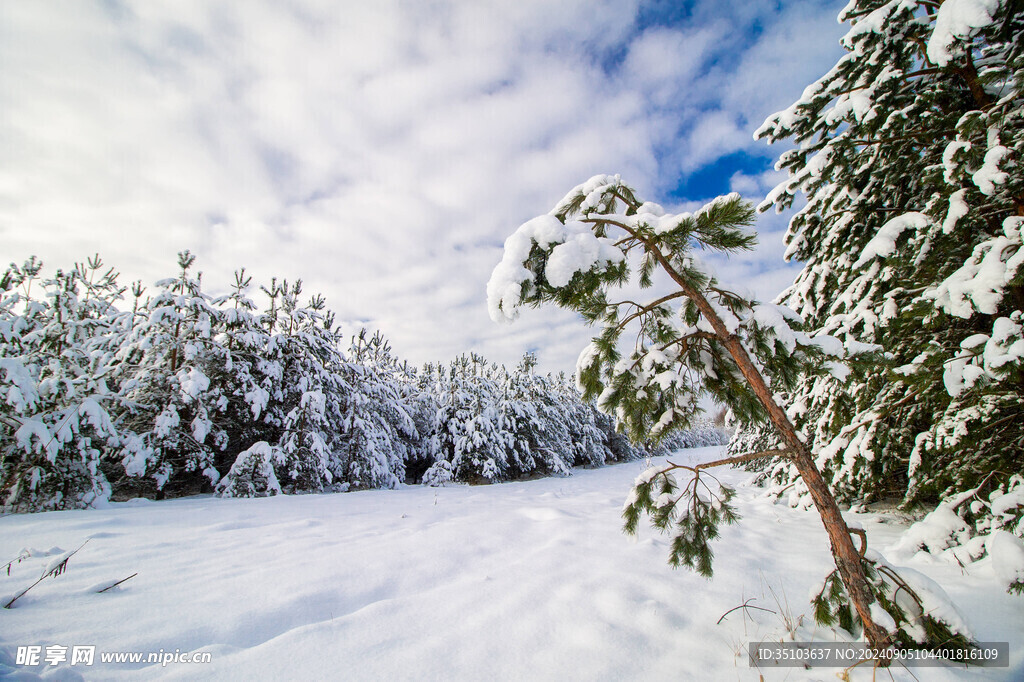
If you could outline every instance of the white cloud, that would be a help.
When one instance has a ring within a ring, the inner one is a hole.
[[[690,30],[684,30],[656,27],[645,30],[631,42],[622,70],[624,86],[643,92],[654,106],[677,109],[689,94],[686,87],[700,75],[700,70],[712,55],[714,46],[722,37],[725,30],[720,22]]]
[[[788,172],[771,169],[760,173],[751,175],[740,172],[735,173],[729,178],[730,191],[737,192],[753,200],[759,200],[779,184],[788,178]]]
[[[418,363],[472,349],[509,364],[527,349],[538,349],[543,368],[570,369],[591,332],[564,311],[532,311],[511,327],[496,327],[485,314],[484,287],[504,239],[521,221],[549,209],[567,189],[597,172],[617,172],[651,198],[674,185],[679,176],[732,151],[754,148],[749,122],[796,97],[808,80],[831,65],[818,35],[800,36],[839,11],[806,5],[755,14],[764,32],[749,45],[735,19],[755,16],[745,7],[715,11],[712,3],[698,5],[690,25],[638,29],[636,2],[582,0],[510,2],[167,2],[6,3],[0,23],[0,236],[12,261],[37,253],[52,267],[65,267],[97,251],[129,279],[153,280],[173,273],[176,251],[192,248],[211,288],[223,287],[243,264],[262,283],[275,276],[304,279],[308,292],[323,292],[342,320],[368,321],[389,335],[398,353]],[[813,45],[802,52],[791,44],[806,39]]]

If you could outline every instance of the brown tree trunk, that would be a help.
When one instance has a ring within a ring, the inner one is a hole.
[[[772,393],[738,337],[730,332],[711,306],[698,292],[692,292],[692,297],[730,353],[743,375],[766,410],[770,419],[791,451],[791,457],[807,487],[828,534],[835,563],[851,601],[861,620],[869,643],[875,648],[887,648],[891,642],[888,632],[873,621],[870,608],[873,599],[859,554],[837,504],[808,450],[782,407],[775,401]]]
[[[647,247],[688,298],[692,300],[711,325],[717,337],[725,346],[791,452],[790,456],[806,485],[826,529],[835,563],[852,604],[863,624],[866,637],[873,648],[884,649],[891,645],[891,639],[886,630],[874,622],[871,613],[872,596],[859,554],[833,495],[817,467],[808,449],[785,412],[777,402],[760,372],[754,364],[738,336],[730,331],[702,293],[691,288],[656,246],[646,242]]]

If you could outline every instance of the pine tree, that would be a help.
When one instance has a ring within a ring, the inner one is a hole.
[[[968,3],[911,3],[854,0],[839,17],[852,25],[842,42],[849,52],[795,104],[769,118],[756,135],[773,142],[790,138],[800,146],[781,155],[777,165],[791,174],[760,206],[787,208],[801,191],[808,202],[790,221],[787,256],[806,264],[781,301],[802,315],[812,330],[880,344],[891,356],[888,372],[873,366],[845,377],[809,377],[791,394],[794,415],[842,498],[855,502],[895,496],[906,506],[972,496],[976,503],[956,506],[979,530],[992,526],[992,496],[1001,496],[1024,465],[1024,340],[1022,336],[1024,195],[1024,4],[1018,1]],[[783,461],[768,472],[784,485],[795,481],[793,466]],[[740,437],[748,443],[759,439],[749,430]],[[773,437],[762,432],[761,445]]]
[[[118,350],[117,378],[125,411],[121,418],[124,434],[121,461],[113,470],[122,477],[113,483],[128,495],[151,494],[158,496],[196,493],[216,483],[221,476],[215,467],[215,451],[226,446],[226,434],[216,423],[216,414],[223,405],[221,387],[210,381],[223,368],[225,360],[215,339],[220,323],[220,312],[202,290],[201,275],[193,276],[194,255],[185,250],[178,255],[178,276],[157,282],[158,292],[137,308],[130,336]]]
[[[212,386],[218,389],[217,408],[214,416],[218,428],[222,433],[222,447],[214,455],[215,469],[222,475],[227,474],[240,453],[258,442],[272,440],[276,443],[280,436],[280,431],[268,422],[268,406],[277,376],[281,376],[279,369],[267,356],[270,335],[254,302],[248,294],[253,284],[243,268],[235,272],[235,280],[229,294],[216,298],[212,303],[219,311],[219,324],[210,350],[220,361],[208,363],[208,371]]]
[[[597,176],[570,191],[551,212],[526,222],[506,240],[504,255],[488,283],[488,307],[495,321],[514,319],[518,306],[552,303],[580,312],[588,322],[602,324],[601,334],[582,352],[577,365],[577,381],[587,398],[596,396],[599,408],[613,413],[634,440],[657,439],[675,429],[689,427],[700,412],[696,399],[704,392],[727,405],[744,421],[770,419],[786,449],[777,452],[793,461],[809,489],[829,535],[836,566],[869,640],[875,646],[886,646],[890,635],[873,620],[872,605],[875,599],[844,520],[803,439],[776,398],[777,391],[791,389],[802,374],[814,372],[825,357],[840,359],[850,353],[834,337],[812,337],[795,329],[795,316],[784,308],[746,299],[724,288],[700,266],[693,247],[728,252],[751,248],[756,237],[745,229],[753,222],[753,208],[735,195],[718,198],[694,214],[667,214],[659,205],[642,201],[616,176]],[[666,466],[650,470],[638,480],[624,513],[627,531],[635,531],[641,513],[648,512],[657,527],[674,532],[670,561],[711,574],[711,547],[719,524],[736,521],[729,488],[706,486],[699,467]],[[639,303],[623,287],[652,288],[656,269],[673,282],[669,291],[648,303]],[[681,486],[673,472],[688,469],[694,476]],[[623,353],[618,341],[628,329],[634,340]]]
[[[594,467],[617,461],[635,459],[640,456],[628,441],[615,431],[614,420],[596,410],[592,402],[585,402],[572,380],[564,373],[560,373],[549,381],[558,413],[565,422],[568,437],[571,447],[573,466],[589,466]],[[625,447],[625,454],[618,454],[610,445],[609,440],[620,441]]]
[[[275,465],[279,467],[285,463],[285,457],[280,448],[271,445],[265,441],[259,441],[240,453],[225,476],[220,479],[216,489],[217,494],[222,497],[266,497],[282,494],[283,490],[276,474]]]
[[[575,459],[575,447],[570,435],[563,406],[551,388],[549,378],[535,373],[537,360],[533,354],[527,353],[512,372],[502,370],[496,380],[503,392],[500,403],[505,429],[510,432],[510,477],[521,477],[535,474],[552,475],[569,475]]]
[[[42,264],[33,257],[21,267],[12,264],[0,278],[0,396],[4,396],[0,422],[0,510],[33,511],[87,506],[107,500],[111,490],[101,468],[108,451],[119,443],[119,434],[109,414],[117,407],[116,397],[107,384],[113,363],[113,352],[118,342],[118,316],[113,306],[123,293],[114,270],[104,270],[98,256],[68,272],[59,271],[52,277],[40,280]]]
[[[411,457],[411,446],[420,438],[406,403],[409,394],[404,389],[402,372],[392,354],[390,345],[379,331],[370,336],[364,328],[352,339],[348,360],[344,368],[348,381],[343,426],[345,433],[341,447],[346,479],[354,487],[394,488],[406,479],[406,463]]]
[[[427,363],[417,372],[407,371],[403,373],[407,383],[403,383],[403,389],[406,393],[406,404],[416,432],[416,438],[410,450],[406,465],[407,482],[421,482],[425,484],[439,486],[454,480],[450,464],[445,458],[441,445],[441,415],[439,393],[442,383],[441,378],[443,371],[439,363]]]
[[[346,399],[350,386],[342,373],[344,360],[339,347],[341,332],[334,326],[333,316],[326,314],[324,300],[314,296],[307,307],[301,304],[302,282],[274,281],[266,290],[270,299],[270,309],[263,319],[269,334],[261,368],[265,389],[269,396],[265,420],[275,435],[267,441],[279,448],[273,460],[277,478],[286,493],[319,492],[331,484],[343,481],[345,466],[336,456],[340,450]]]
[[[508,457],[511,450],[513,435],[508,429],[499,403],[500,391],[488,375],[488,362],[476,354],[459,356],[447,369],[441,368],[433,389],[438,403],[437,423],[438,427],[437,438],[440,458],[447,461],[456,480],[478,483],[507,480],[510,472]]]

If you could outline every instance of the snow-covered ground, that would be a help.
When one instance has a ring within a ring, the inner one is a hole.
[[[835,636],[812,623],[807,593],[830,569],[827,541],[816,514],[769,503],[754,489],[741,489],[737,497],[743,521],[726,529],[717,544],[713,580],[667,566],[667,539],[646,527],[637,541],[620,533],[622,503],[644,463],[634,462],[556,478],[481,487],[424,488],[247,500],[202,497],[155,503],[135,501],[97,510],[0,517],[0,562],[15,558],[24,547],[37,554],[0,575],[0,593],[14,594],[35,581],[54,555],[44,556],[52,547],[70,551],[90,539],[59,577],[46,579],[0,615],[0,676],[101,679],[164,677],[175,679],[428,679],[605,680],[758,679],[758,671],[747,666],[746,646],[749,641],[787,637],[788,623],[800,623],[796,638],[829,641]],[[997,588],[984,561],[963,572],[959,567],[917,559],[912,565],[944,586],[981,641],[1010,641],[1010,669],[915,669],[917,679],[1020,679],[1024,674],[1024,614],[1021,599]],[[17,647],[56,646],[96,646],[95,664],[17,666]],[[177,652],[210,652],[210,663],[101,663],[100,654],[114,652]],[[858,514],[873,548],[884,552],[903,527],[872,514]],[[763,671],[767,679],[835,679],[836,669]],[[720,447],[677,452],[672,461],[699,461],[719,456]],[[94,589],[137,572],[138,576],[103,594]],[[724,613],[752,598],[751,604],[774,612],[738,609],[717,623]],[[750,474],[726,469],[715,474],[740,483]],[[857,671],[853,679],[871,679],[870,671]],[[905,671],[893,671],[896,679],[914,679]]]

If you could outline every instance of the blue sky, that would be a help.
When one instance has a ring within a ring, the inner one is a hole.
[[[618,173],[647,199],[684,210],[733,189],[756,202],[782,178],[770,168],[779,150],[751,139],[765,116],[786,106],[839,58],[839,2],[639,2],[635,0],[294,2],[66,1],[0,4],[0,233],[6,261],[39,255],[50,268],[65,268],[97,251],[128,280],[149,284],[173,273],[176,251],[192,249],[212,293],[221,292],[241,265],[258,280],[303,278],[308,292],[322,292],[349,332],[364,324],[384,331],[399,354],[419,364],[473,350],[499,362],[514,363],[525,350],[537,350],[543,370],[571,369],[591,333],[570,313],[552,310],[527,311],[513,326],[496,325],[487,317],[484,288],[506,237],[523,221],[548,210],[568,189],[597,173]],[[720,275],[770,298],[790,282],[798,266],[782,262],[785,217],[767,213],[758,223],[762,246],[752,254],[715,265]]]

